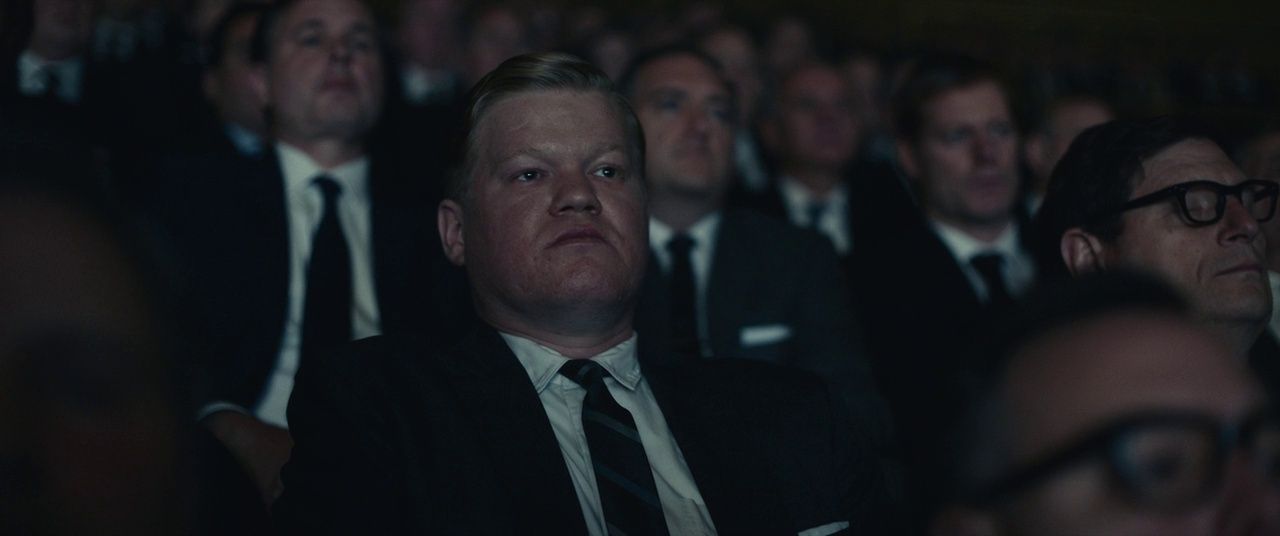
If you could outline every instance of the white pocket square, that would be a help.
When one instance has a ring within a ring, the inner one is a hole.
[[[768,324],[770,325],[748,326],[742,328],[740,334],[740,344],[744,347],[756,346],[775,343],[785,340],[791,336],[791,328],[783,324]]]

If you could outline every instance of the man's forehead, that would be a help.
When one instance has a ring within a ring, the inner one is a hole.
[[[982,79],[967,85],[956,87],[940,93],[927,100],[922,107],[922,116],[926,124],[933,123],[943,123],[973,119],[987,119],[993,115],[1001,119],[1011,119],[1011,111],[1006,93],[1001,85],[994,80]]]
[[[1006,392],[1019,421],[1036,429],[1020,439],[1025,445],[1052,445],[1096,425],[1127,414],[1156,409],[1191,411],[1225,417],[1236,417],[1255,406],[1260,397],[1236,360],[1210,335],[1189,320],[1158,312],[1133,311],[1112,313],[1053,331],[1020,351],[1008,376]]]
[[[289,7],[282,20],[285,27],[296,27],[308,25],[322,26],[332,22],[344,22],[348,27],[361,31],[376,32],[376,27],[372,13],[366,4],[358,0],[299,0]]]
[[[1193,138],[1180,141],[1164,149],[1142,162],[1141,168],[1135,179],[1132,198],[1147,194],[1175,184],[1196,180],[1206,180],[1229,184],[1235,184],[1245,180],[1244,174],[1216,143],[1205,139]]]
[[[684,53],[656,59],[641,68],[635,77],[637,93],[649,93],[674,90],[687,90],[691,88],[712,88],[710,92],[727,97],[729,93],[728,83],[709,65],[703,60],[690,54]]]
[[[626,133],[619,112],[607,102],[606,96],[599,92],[563,90],[531,90],[506,96],[490,105],[477,124],[477,133],[489,160],[496,164],[521,155],[542,156],[565,152],[599,154],[615,149],[625,152]],[[590,137],[572,135],[577,132],[590,132],[595,135]],[[592,109],[598,113],[583,113],[584,109]]]

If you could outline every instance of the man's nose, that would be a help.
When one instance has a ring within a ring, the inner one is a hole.
[[[335,38],[330,44],[330,60],[340,62],[348,62],[352,56],[352,45],[344,38]]]
[[[600,205],[596,190],[596,185],[591,176],[579,172],[561,175],[555,186],[554,212],[558,214],[577,213],[599,213]]]
[[[999,141],[994,136],[984,133],[979,133],[974,137],[973,150],[974,157],[976,161],[985,163],[994,162],[997,158]]]
[[[1245,207],[1241,199],[1235,196],[1227,196],[1222,219],[1222,236],[1225,241],[1242,240],[1251,241],[1260,234],[1260,224],[1250,213],[1249,209]]]

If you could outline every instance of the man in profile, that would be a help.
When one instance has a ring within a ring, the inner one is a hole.
[[[1274,396],[1280,386],[1280,357],[1249,356],[1269,318],[1272,306],[1265,264],[1266,241],[1260,226],[1274,216],[1278,189],[1276,182],[1249,179],[1206,134],[1195,126],[1173,117],[1142,120],[1118,120],[1084,131],[1063,157],[1055,172],[1037,220],[1046,266],[1065,269],[1075,276],[1119,269],[1140,270],[1164,278],[1189,300],[1194,314],[1240,360],[1249,359]]]
[[[346,352],[304,364],[289,410],[296,441],[276,515],[299,534],[402,533],[539,534],[791,533],[826,535],[851,527],[873,531],[881,485],[871,452],[850,452],[864,442],[849,438],[838,407],[815,376],[754,362],[685,360],[666,367],[638,362],[632,310],[647,260],[647,223],[642,134],[633,112],[601,71],[569,55],[539,54],[515,57],[482,79],[472,91],[466,116],[463,166],[438,210],[438,225],[446,256],[468,272],[476,310],[485,324],[456,348],[445,351],[383,336],[361,342]]]
[[[950,496],[931,526],[935,536],[1073,535],[1116,536],[1247,535],[1276,534],[1280,529],[1280,494],[1274,469],[1280,450],[1280,424],[1248,371],[1216,335],[1195,319],[1171,289],[1141,277],[1104,274],[1070,282],[1030,304],[998,352],[1002,357],[954,429],[953,471],[937,482]]]

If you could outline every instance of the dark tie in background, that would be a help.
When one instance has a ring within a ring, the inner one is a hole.
[[[631,414],[616,402],[605,384],[605,377],[609,374],[599,364],[587,359],[574,359],[563,365],[559,372],[586,389],[582,418],[605,520],[610,535],[667,535],[668,531],[647,456]]]
[[[351,340],[351,312],[352,280],[348,245],[338,220],[337,201],[341,193],[341,186],[330,177],[321,176],[313,180],[314,185],[320,189],[323,197],[323,214],[313,237],[311,254],[307,269],[300,356],[303,361],[317,352],[325,351]]]
[[[691,251],[695,244],[694,240],[686,234],[680,233],[671,238],[666,247],[671,256],[670,289],[672,350],[681,357],[697,357],[701,355],[697,326],[696,299],[697,289],[691,262]]]
[[[988,306],[994,309],[1004,310],[1012,306],[1013,300],[1005,283],[1003,272],[1004,257],[998,253],[982,253],[971,258],[970,263],[977,271],[983,280],[988,290]]]
[[[807,211],[809,219],[808,227],[817,231],[821,222],[821,220],[827,209],[827,205],[826,202],[820,201],[814,201],[809,204]]]

